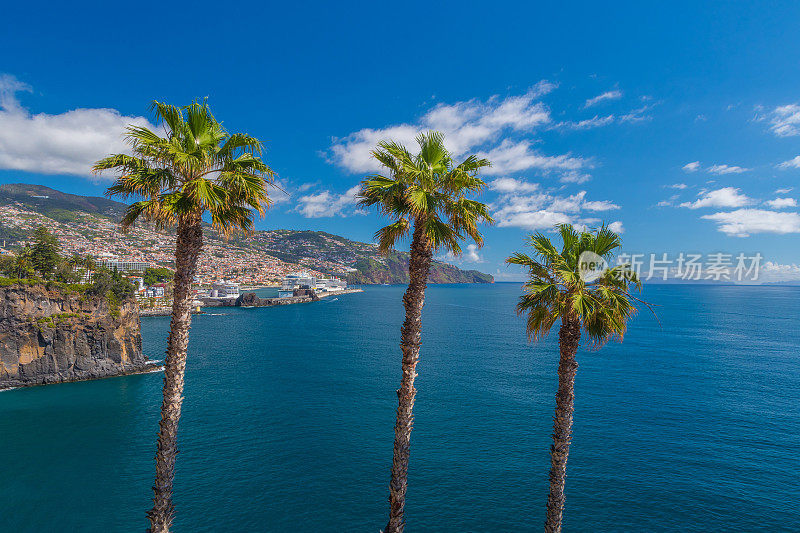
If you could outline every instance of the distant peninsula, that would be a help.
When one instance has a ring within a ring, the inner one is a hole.
[[[198,274],[204,280],[224,279],[244,285],[275,285],[288,273],[303,270],[315,275],[344,277],[351,284],[392,284],[408,282],[408,253],[394,252],[386,256],[379,253],[376,245],[352,240],[322,231],[276,229],[256,231],[249,236],[226,240],[208,226]],[[127,233],[118,232],[118,223],[127,206],[123,203],[103,198],[64,193],[45,186],[28,184],[0,184],[0,246],[12,249],[16,244],[27,240],[38,225],[46,225],[58,237],[65,253],[98,256],[111,253],[121,261],[141,262],[154,266],[171,267],[174,256],[174,236],[146,225],[138,225]],[[490,275],[473,270],[464,270],[436,259],[431,266],[430,283],[492,283],[494,278]]]

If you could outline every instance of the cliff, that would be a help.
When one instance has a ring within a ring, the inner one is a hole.
[[[51,288],[41,285],[12,285],[0,288],[0,388],[93,379],[143,371],[148,365],[146,357],[142,355],[138,305],[132,299],[112,306],[104,297],[90,296],[59,288]]]
[[[347,274],[347,282],[352,285],[363,284],[407,284],[409,280],[408,270],[409,256],[407,252],[392,252],[388,255],[375,258],[366,258],[358,261],[352,266],[358,270]],[[432,260],[428,279],[429,283],[493,283],[493,276],[474,270],[464,271],[454,266],[437,260]]]

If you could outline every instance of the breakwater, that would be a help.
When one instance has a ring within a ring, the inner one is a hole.
[[[313,302],[325,298],[347,294],[363,292],[363,289],[345,289],[345,290],[328,293],[324,293],[318,294],[314,293],[284,298],[273,297],[267,298],[261,298],[252,292],[244,293],[235,299],[231,298],[227,299],[207,298],[202,299],[203,306],[196,308],[192,313],[203,313],[205,308],[229,307],[265,307],[286,305]],[[141,316],[167,316],[171,315],[171,307],[161,307],[163,308],[143,309],[139,312]]]

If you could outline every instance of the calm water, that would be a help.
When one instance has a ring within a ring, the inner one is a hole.
[[[649,315],[638,316],[623,344],[611,344],[599,352],[579,352],[575,431],[567,481],[566,531],[767,531],[800,530],[800,288],[650,286],[645,296],[658,306],[662,328]],[[220,316],[196,316],[192,332],[176,484],[177,532],[311,531],[376,533],[384,524],[399,366],[400,287],[370,287],[366,292],[311,304],[259,309],[225,309]],[[547,488],[548,452],[557,363],[556,334],[540,345],[527,345],[522,322],[512,312],[519,284],[487,286],[435,286],[428,289],[407,505],[409,532],[504,532],[541,529]],[[0,392],[0,531],[144,531],[149,504],[162,375],[156,374]],[[144,348],[151,357],[162,358],[168,325],[166,317],[143,319]]]

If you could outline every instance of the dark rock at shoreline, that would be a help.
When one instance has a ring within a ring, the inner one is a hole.
[[[0,288],[0,388],[86,380],[140,372],[152,367],[142,353],[138,306],[132,299],[111,307],[104,297],[85,295],[58,288],[49,288],[42,284],[31,286],[14,285]]]
[[[320,300],[313,290],[305,290],[295,289],[294,296],[287,298],[258,298],[254,292],[241,294],[236,300],[235,305],[241,307],[261,307],[283,305],[297,303],[304,303]]]

